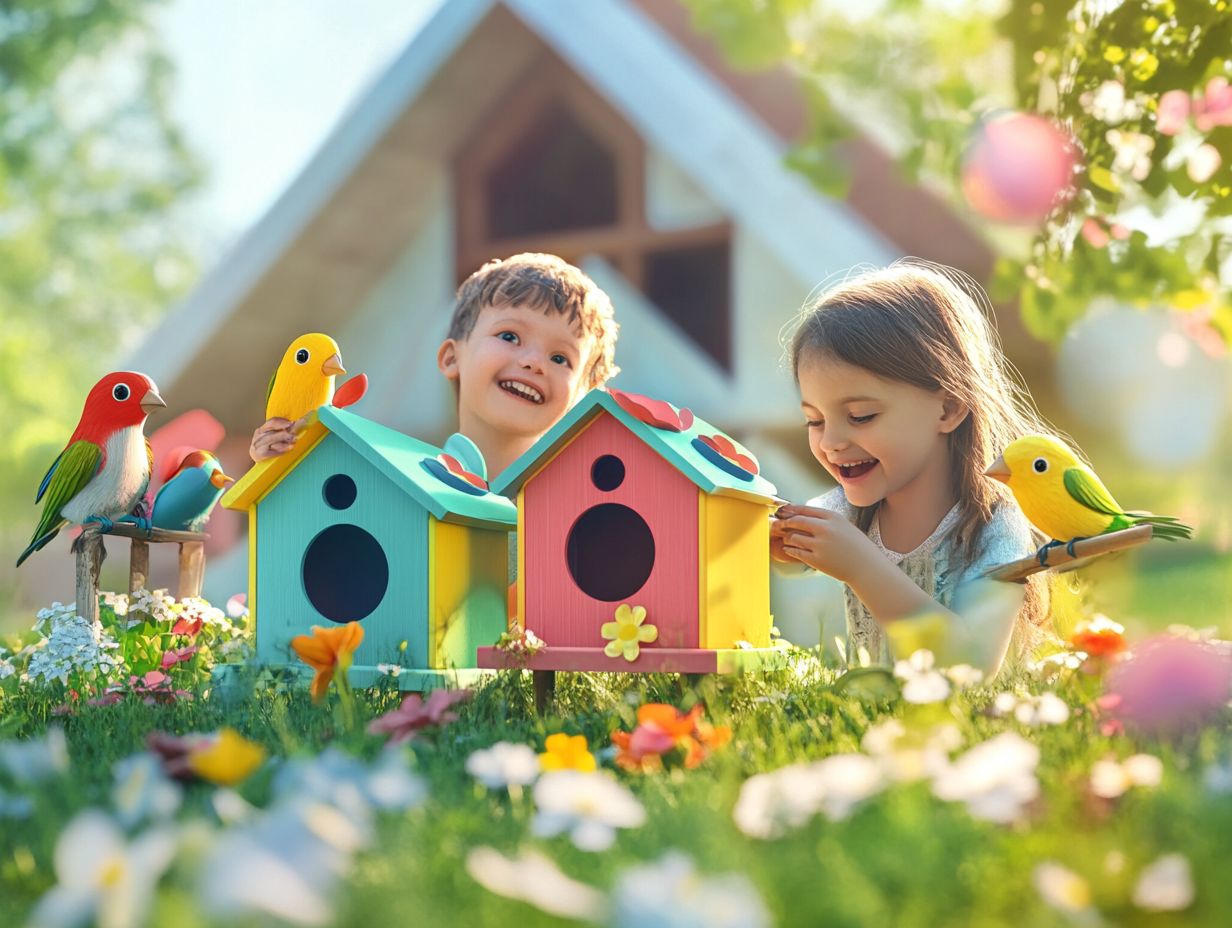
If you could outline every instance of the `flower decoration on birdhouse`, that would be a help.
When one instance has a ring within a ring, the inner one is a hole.
[[[448,453],[442,453],[433,458],[426,458],[421,462],[424,469],[449,487],[474,496],[484,495],[489,491],[487,481],[482,477],[468,471],[458,459]]]
[[[608,640],[603,653],[612,658],[623,656],[626,661],[632,662],[639,657],[641,644],[653,642],[658,639],[658,627],[645,623],[646,611],[644,607],[621,604],[615,612],[614,621],[603,623],[600,630],[603,638]]]
[[[682,408],[678,410],[669,403],[640,395],[613,389],[608,392],[623,409],[639,421],[660,429],[676,432],[688,431],[694,421],[694,416],[688,408]]]
[[[692,446],[705,459],[728,474],[742,480],[751,481],[759,472],[758,463],[751,453],[722,433],[712,435],[700,435],[692,440]]]

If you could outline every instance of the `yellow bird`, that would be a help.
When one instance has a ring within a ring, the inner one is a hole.
[[[294,422],[308,413],[332,401],[335,389],[335,376],[346,372],[342,364],[339,346],[331,336],[318,333],[310,333],[297,338],[287,349],[277,369],[271,377],[267,393],[266,419],[280,417]]]
[[[1082,463],[1064,443],[1050,436],[1028,435],[1011,443],[984,474],[1007,484],[1027,519],[1053,541],[1039,550],[1040,564],[1046,563],[1048,549],[1063,543],[1072,558],[1074,541],[1143,524],[1152,525],[1153,536],[1171,540],[1192,537],[1192,528],[1173,517],[1123,510],[1091,469]]]

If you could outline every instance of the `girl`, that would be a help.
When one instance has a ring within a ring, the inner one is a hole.
[[[988,318],[987,299],[975,283],[952,269],[913,260],[855,277],[830,290],[803,312],[789,347],[790,363],[799,387],[811,452],[840,486],[805,505],[783,506],[771,528],[771,554],[778,562],[821,570],[845,583],[849,663],[861,648],[884,663],[889,657],[882,629],[894,621],[926,613],[943,616],[955,638],[978,642],[969,660],[991,673],[999,668],[1014,628],[1015,657],[1028,646],[1047,613],[1047,593],[1041,576],[1033,577],[1022,591],[1006,585],[992,599],[1010,603],[1002,619],[986,616],[970,594],[982,585],[969,583],[993,566],[1033,554],[1039,543],[1003,485],[983,475],[985,469],[1011,440],[1029,432],[1049,433],[1024,392],[1016,386]]]

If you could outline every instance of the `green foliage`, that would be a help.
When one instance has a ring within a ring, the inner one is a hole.
[[[736,65],[788,64],[803,81],[814,117],[812,130],[787,159],[828,193],[842,193],[844,168],[834,157],[834,143],[846,135],[871,128],[895,150],[905,177],[936,181],[956,192],[965,153],[981,118],[1004,107],[1043,113],[1068,129],[1083,157],[1074,197],[1056,208],[1023,248],[1011,239],[992,286],[997,297],[1020,300],[1026,324],[1039,337],[1055,340],[1100,296],[1131,305],[1163,305],[1195,313],[1226,342],[1232,341],[1232,243],[1226,218],[1232,214],[1232,118],[1210,121],[1195,119],[1215,79],[1232,78],[1232,6],[1225,0],[1127,0],[1116,4],[1087,0],[1012,0],[998,19],[986,4],[959,5],[928,0],[890,0],[873,12],[858,4],[799,0],[689,0],[697,27],[713,35]],[[1180,126],[1158,123],[1160,100],[1171,91],[1173,105],[1186,98],[1192,115]],[[1178,203],[1188,203],[1187,222],[1160,222],[1160,216],[1176,217]],[[1139,230],[1154,224],[1158,231],[1149,238]],[[1215,157],[1222,166],[1208,174]]]
[[[88,387],[114,363],[114,355],[188,287],[195,271],[178,226],[175,203],[200,180],[200,171],[168,115],[168,92],[173,73],[147,20],[157,0],[123,0],[85,4],[72,0],[13,0],[0,5],[0,263],[0,391],[6,414],[6,439],[0,449],[0,518],[15,541],[32,527],[35,515],[30,503],[41,476],[69,435]]]

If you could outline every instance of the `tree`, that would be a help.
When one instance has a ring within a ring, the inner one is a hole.
[[[199,169],[167,113],[171,70],[148,20],[155,0],[109,0],[95,4],[70,0],[4,0],[0,6],[0,384],[6,440],[0,448],[0,514],[8,537],[23,536],[37,516],[31,504],[39,479],[69,435],[89,386],[115,363],[114,356],[189,285],[195,269],[178,227],[176,204],[200,179]]]
[[[975,1],[962,8],[927,0],[888,0],[872,13],[867,5],[811,0],[688,0],[699,28],[712,34],[735,63],[753,66],[786,63],[800,75],[812,104],[814,130],[790,155],[791,163],[828,191],[842,191],[843,169],[834,155],[834,142],[855,130],[855,123],[874,124],[890,139],[906,175],[940,182],[957,195],[989,116],[1006,107],[1044,115],[1068,132],[1075,148],[1072,195],[1053,204],[1024,238],[993,231],[1005,254],[993,283],[994,297],[1017,298],[1027,326],[1039,336],[1056,339],[1101,296],[1129,305],[1160,305],[1187,312],[1192,334],[1213,354],[1232,341],[1232,74],[1232,10],[1225,0],[1008,0],[997,15]]]

